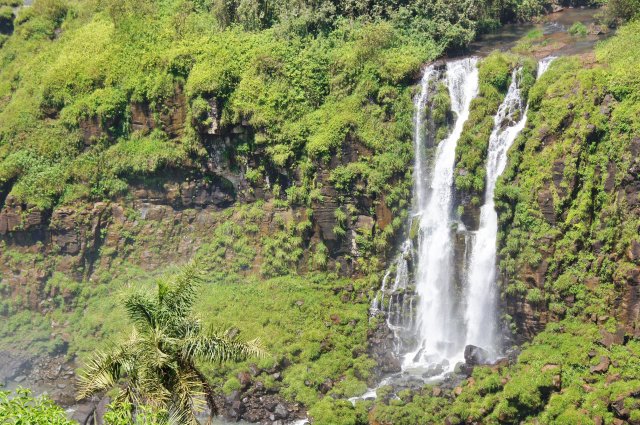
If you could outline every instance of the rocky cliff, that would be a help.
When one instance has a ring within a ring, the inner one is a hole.
[[[550,76],[543,77],[550,87],[534,92],[530,127],[511,156],[511,166],[501,187],[502,213],[502,263],[506,311],[514,318],[519,338],[528,339],[544,328],[547,323],[575,314],[601,324],[613,315],[623,323],[628,334],[638,336],[638,310],[637,293],[640,264],[638,260],[638,187],[639,183],[638,162],[639,138],[623,129],[632,118],[625,109],[630,100],[613,92],[603,81],[605,75],[602,68],[589,66],[593,58],[587,57],[561,61]],[[578,79],[570,79],[567,74],[578,68],[582,68]]]

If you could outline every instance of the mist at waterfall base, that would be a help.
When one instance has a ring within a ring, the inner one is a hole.
[[[449,62],[443,67],[430,66],[425,69],[415,101],[415,151],[413,212],[407,227],[413,233],[401,245],[400,252],[386,272],[379,292],[372,303],[372,315],[383,313],[395,337],[395,355],[402,359],[402,374],[420,378],[424,381],[440,380],[452,372],[464,358],[465,347],[471,345],[483,348],[488,361],[497,360],[501,355],[502,344],[499,327],[496,254],[498,222],[494,202],[494,193],[497,180],[505,168],[509,149],[526,124],[527,108],[520,91],[521,68],[514,69],[507,93],[494,118],[494,127],[489,140],[486,163],[485,203],[480,210],[479,230],[470,231],[456,218],[453,178],[456,145],[469,114],[471,102],[478,92],[477,58],[465,58]],[[445,85],[451,100],[452,123],[448,136],[442,141],[432,140],[429,109],[430,101],[440,83]],[[538,77],[546,70],[553,58],[545,58],[538,64]],[[461,238],[466,242],[464,252],[455,252],[455,240]],[[376,394],[374,389],[368,395]]]

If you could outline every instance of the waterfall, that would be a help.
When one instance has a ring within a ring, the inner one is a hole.
[[[537,78],[541,78],[539,77],[545,72],[556,57],[552,56],[550,56],[542,59],[538,64],[537,74]]]
[[[527,123],[527,107],[522,99],[520,84],[522,68],[514,69],[507,93],[495,116],[487,154],[485,204],[480,208],[480,228],[474,232],[466,230],[454,217],[453,176],[456,146],[470,112],[470,105],[478,90],[477,58],[466,58],[446,63],[446,68],[430,66],[425,69],[415,101],[415,149],[413,210],[408,226],[410,235],[401,246],[401,250],[385,273],[380,290],[373,300],[371,311],[373,315],[385,314],[388,327],[395,335],[395,355],[403,356],[402,369],[412,375],[419,374],[426,378],[436,378],[452,370],[457,362],[464,360],[464,347],[469,344],[484,348],[495,358],[501,353],[498,326],[496,275],[496,248],[498,224],[494,201],[494,193],[497,180],[506,167],[508,150]],[[434,127],[429,111],[433,94],[439,84],[446,84],[454,117],[448,136],[437,144],[434,138]],[[554,58],[540,60],[537,77],[541,76]],[[457,276],[457,261],[464,265],[461,276]],[[456,251],[456,236],[464,249]]]
[[[473,238],[469,269],[468,267],[465,321],[467,325],[466,343],[485,348],[493,358],[500,350],[496,328],[498,322],[496,305],[497,301],[496,274],[497,270],[496,258],[498,219],[494,201],[494,194],[497,180],[506,167],[508,150],[527,123],[527,111],[520,91],[520,75],[523,69],[519,68],[513,71],[510,85],[505,98],[494,118],[494,128],[490,136],[486,164],[485,202],[480,211],[480,225]],[[554,58],[546,58],[540,62],[538,69],[538,78],[547,68]]]
[[[419,227],[416,266],[416,290],[419,301],[416,313],[416,326],[417,348],[414,352],[406,354],[403,364],[405,368],[413,368],[441,362],[450,359],[461,351],[462,333],[456,308],[458,298],[453,284],[452,273],[453,265],[452,224],[453,175],[456,145],[469,114],[470,104],[478,89],[477,58],[466,58],[447,63],[445,78],[451,101],[452,110],[455,115],[455,122],[449,136],[438,144],[432,169],[429,175],[429,185],[425,184],[422,131],[419,106],[417,106],[418,113],[415,144],[416,155],[415,164],[416,183],[414,188],[416,201],[416,218],[419,222]]]

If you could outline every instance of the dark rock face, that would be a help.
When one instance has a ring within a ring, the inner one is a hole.
[[[158,114],[154,114],[154,111],[150,109],[149,105],[144,103],[134,103],[130,106],[131,112],[131,123],[134,131],[139,131],[146,132],[156,128],[161,128],[172,138],[177,138],[183,135],[187,115],[186,104],[186,98],[182,90],[177,86],[173,96],[166,101]]]
[[[609,94],[595,94],[576,84],[573,93],[566,94],[565,99],[576,95],[590,97],[589,103],[594,109],[578,113],[573,102],[568,102],[567,109],[557,127],[552,129],[546,123],[533,130],[523,149],[534,148],[537,154],[517,160],[518,173],[508,182],[515,187],[527,184],[527,204],[523,206],[520,201],[503,197],[498,204],[501,230],[506,235],[515,227],[519,230],[526,228],[512,222],[518,207],[524,206],[550,230],[539,236],[532,247],[535,260],[519,253],[506,254],[514,269],[504,270],[501,278],[503,287],[516,283],[523,283],[527,290],[517,294],[503,293],[501,308],[513,318],[516,329],[512,339],[518,343],[530,339],[552,321],[561,320],[577,299],[574,295],[555,287],[558,278],[573,265],[558,259],[571,255],[581,258],[592,256],[593,260],[585,266],[584,275],[574,277],[570,285],[583,285],[589,292],[596,292],[601,284],[613,284],[615,291],[612,297],[610,314],[623,324],[624,329],[603,336],[601,343],[606,346],[620,343],[627,336],[640,336],[640,243],[637,238],[631,237],[614,247],[602,236],[615,220],[621,220],[620,228],[640,215],[640,140],[637,135],[620,136],[623,154],[611,157],[599,151],[600,159],[595,161],[585,153],[589,146],[610,143],[605,126],[597,125],[597,119],[609,120],[618,106],[615,98]],[[570,226],[592,226],[590,236],[573,237],[564,234]],[[545,175],[535,183],[525,177],[527,173],[539,171],[541,163],[531,158],[545,158]],[[526,299],[530,290],[535,290],[548,300]],[[589,205],[586,211],[577,212],[579,198]],[[608,275],[607,264],[614,264],[615,273]],[[565,138],[574,130],[581,134],[574,138]],[[505,236],[501,244],[516,242]],[[594,316],[593,321],[601,325],[605,321]],[[554,310],[550,309],[549,298],[555,301]],[[593,170],[593,176],[586,177],[586,169]],[[639,229],[629,229],[632,235]],[[613,238],[625,238],[620,233]]]
[[[215,398],[216,407],[220,415],[231,421],[243,420],[254,423],[269,424],[281,424],[306,417],[306,412],[300,404],[288,402],[278,395],[278,386],[267,388],[263,382],[265,376],[270,376],[278,383],[281,379],[281,370],[286,367],[286,363],[281,363],[268,370],[262,370],[254,364],[250,366],[250,372],[242,372],[238,377],[242,388],[233,392],[227,396],[219,395]]]
[[[63,354],[54,354],[48,357],[37,357],[25,351],[11,350],[0,350],[0,385],[13,389],[19,386],[32,389],[37,396],[45,392],[57,403],[66,407],[75,405],[75,364],[73,360],[68,360]]]
[[[386,321],[382,319],[378,321],[378,326],[374,329],[369,331],[367,336],[368,344],[368,353],[372,359],[376,361],[377,366],[374,370],[375,380],[379,379],[383,376],[401,371],[401,363],[399,358],[394,354],[395,348],[395,340],[394,335],[387,325]],[[383,314],[378,317],[382,318]]]
[[[331,180],[331,171],[340,166],[371,156],[371,151],[357,140],[353,140],[348,136],[342,145],[340,153],[332,156],[328,163],[320,162],[316,163],[317,170],[316,177],[319,184],[322,198],[312,204],[313,214],[314,234],[321,239],[329,251],[334,263],[329,265],[331,269],[335,263],[339,263],[344,274],[349,275],[356,272],[352,259],[362,256],[355,241],[358,232],[365,234],[373,235],[382,230],[393,220],[392,214],[383,199],[373,199],[355,196],[351,193],[337,190]],[[356,211],[355,216],[345,223],[338,223],[337,216],[338,209],[344,213],[349,210]],[[356,181],[354,185],[363,187],[367,186],[367,181]],[[343,228],[344,234],[339,236],[336,232],[337,227]]]

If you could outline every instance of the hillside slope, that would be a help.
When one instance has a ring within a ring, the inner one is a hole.
[[[63,405],[73,404],[73,370],[85,354],[126,329],[119,295],[133,286],[149,286],[154,278],[197,256],[204,260],[208,280],[197,309],[207,324],[236,327],[243,335],[262,337],[272,356],[265,361],[207,368],[208,377],[219,389],[218,405],[229,418],[269,422],[310,416],[317,423],[615,423],[640,421],[639,345],[640,284],[640,96],[638,23],[629,24],[592,55],[559,59],[529,91],[529,123],[510,153],[509,165],[498,187],[502,305],[513,343],[527,342],[519,355],[493,367],[479,367],[456,388],[428,386],[418,391],[382,388],[377,401],[348,402],[345,398],[360,395],[394,364],[385,364],[391,334],[383,325],[369,320],[368,309],[407,217],[411,199],[413,96],[422,65],[468,44],[480,32],[511,20],[527,20],[553,6],[546,2],[483,2],[476,7],[440,2],[323,2],[273,3],[165,0],[160,2],[37,0],[32,7],[0,6],[0,353],[10,360],[0,370],[0,379],[48,390]],[[458,153],[458,171],[481,168],[483,139],[515,63],[524,63],[532,74],[534,62],[521,56],[495,54],[481,65],[494,82],[482,86]],[[474,174],[457,180],[463,220],[473,223],[473,199],[484,177]]]

